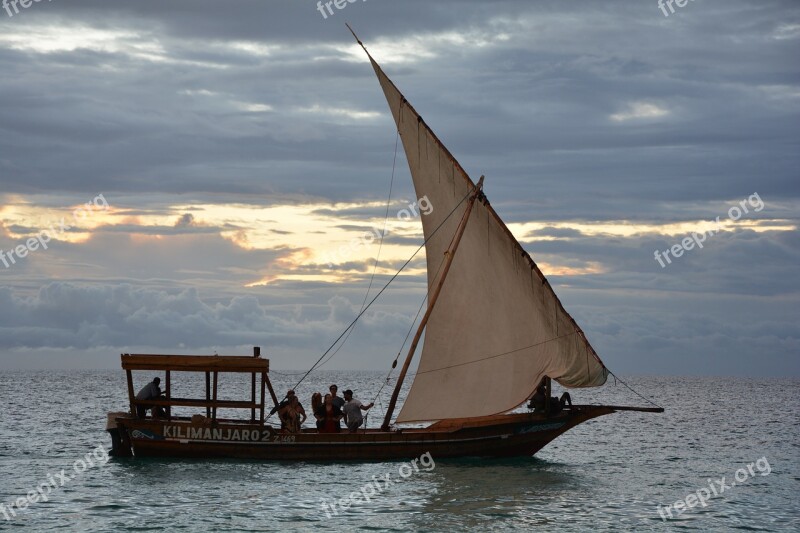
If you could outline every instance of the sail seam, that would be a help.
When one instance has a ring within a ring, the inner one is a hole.
[[[574,332],[559,336],[521,348],[502,353],[470,361],[429,370],[417,371],[416,375],[431,373],[449,369],[457,367],[464,366],[496,358],[533,348],[551,342],[577,334],[579,332]]]

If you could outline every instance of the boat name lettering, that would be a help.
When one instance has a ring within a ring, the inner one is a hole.
[[[523,434],[535,432],[551,430],[560,428],[565,424],[562,422],[560,423],[541,424],[529,426],[521,428],[516,432],[519,434]]]
[[[272,436],[272,429],[243,429],[177,426],[164,425],[163,428],[163,434],[164,438],[169,438],[187,440],[241,441],[248,442],[269,442]]]

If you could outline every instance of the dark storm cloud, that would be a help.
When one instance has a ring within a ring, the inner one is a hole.
[[[665,20],[653,5],[617,3],[444,2],[435,4],[377,2],[347,7],[369,41],[382,42],[451,32],[469,41],[507,32],[510,37],[464,54],[456,43],[418,39],[437,55],[420,58],[412,67],[389,64],[388,71],[469,170],[487,174],[487,192],[495,202],[523,194],[527,202],[545,194],[563,206],[567,201],[592,215],[608,217],[621,193],[630,201],[702,200],[752,192],[754,180],[771,195],[796,195],[791,149],[796,148],[798,100],[791,92],[798,74],[788,59],[797,48],[797,38],[776,38],[797,12],[790,2],[708,4]],[[7,141],[9,165],[27,178],[3,177],[9,190],[51,190],[50,175],[61,169],[60,187],[131,191],[257,193],[294,192],[340,200],[383,195],[373,176],[386,177],[393,137],[383,101],[367,65],[350,62],[335,48],[351,44],[341,20],[321,20],[312,2],[237,2],[235,8],[214,2],[83,2],[37,7],[3,22],[6,28],[37,23],[77,24],[138,35],[122,39],[134,45],[157,40],[167,61],[149,61],[135,49],[85,50],[46,54],[4,49],[0,60],[16,81],[1,88],[4,101],[18,104],[3,108],[1,124],[16,134]],[[622,113],[635,101],[647,101],[671,111],[664,119],[616,124],[607,117]],[[381,120],[354,122],[296,110],[315,106],[381,112]],[[262,57],[220,45],[235,39],[279,48]],[[268,104],[272,111],[253,113],[236,109],[236,102]],[[57,77],[58,92],[40,81]],[[566,181],[584,194],[567,194]],[[562,209],[546,211],[548,217],[559,217]]]

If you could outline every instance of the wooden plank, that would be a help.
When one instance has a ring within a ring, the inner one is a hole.
[[[210,372],[206,371],[205,373],[206,383],[205,394],[206,392],[206,401],[210,402],[211,398],[210,395]],[[207,418],[211,418],[211,407],[209,402],[206,410],[207,414],[206,413]]]
[[[615,411],[625,411],[644,412],[663,413],[665,408],[657,407],[646,407],[624,406],[603,406],[612,409]]]
[[[208,400],[185,398],[172,398],[168,400],[133,400],[134,404],[151,405],[157,405],[166,407],[171,406],[200,407],[215,408],[213,407],[226,408],[256,409],[261,406],[256,402],[228,400]]]
[[[272,399],[276,408],[278,407],[279,403],[279,402],[272,386],[271,382],[268,377],[266,373],[262,374],[266,380],[266,383]]]
[[[171,396],[171,374],[168,369],[165,373],[165,395],[167,400],[169,400]],[[166,416],[169,421],[171,418],[171,409],[170,405],[167,405],[166,410]]]
[[[134,416],[138,416],[135,408],[135,397],[132,379],[132,374],[131,370],[126,370],[127,384],[131,413]]]
[[[552,385],[550,377],[546,377],[545,394],[545,404],[544,413],[550,413],[551,395],[551,385]]]
[[[267,374],[262,372],[261,376],[260,399],[260,423],[264,424],[265,406],[265,387],[267,379]]]
[[[216,405],[218,400],[218,372],[213,372],[213,392],[212,401],[213,401],[212,408],[212,417],[211,415],[212,420],[216,419],[217,409]]]
[[[269,372],[269,360],[260,358],[239,356],[212,356],[178,355],[140,354],[122,354],[121,359],[122,368],[126,370],[167,370],[192,372],[213,371],[251,373],[256,372]]]
[[[251,400],[254,406],[254,407],[251,411],[251,420],[254,424],[255,420],[255,416],[256,410],[255,412],[256,398],[256,374],[255,372],[251,374]]]

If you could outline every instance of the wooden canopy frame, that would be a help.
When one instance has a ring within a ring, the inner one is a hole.
[[[268,389],[275,406],[279,403],[268,376],[269,368],[269,360],[260,358],[260,347],[254,347],[253,357],[241,356],[218,356],[143,354],[121,354],[121,364],[126,373],[131,414],[136,415],[138,405],[157,406],[165,407],[167,419],[172,419],[171,410],[172,406],[206,407],[206,416],[214,422],[217,418],[217,408],[251,409],[250,423],[265,424],[265,393]],[[251,396],[249,401],[219,400],[218,395],[218,381],[220,373],[251,373]],[[151,400],[137,400],[135,396],[132,372],[136,371],[161,371],[165,373],[165,399]],[[171,393],[171,371],[205,373],[205,398],[172,398]],[[260,398],[257,402],[256,393],[257,385],[260,380]],[[259,419],[255,417],[259,411]]]

